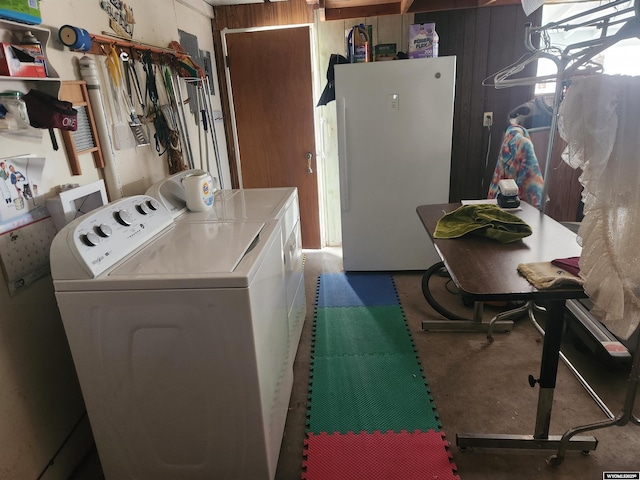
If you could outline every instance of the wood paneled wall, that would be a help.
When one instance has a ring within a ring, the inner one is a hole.
[[[214,7],[215,17],[213,21],[214,30],[221,30],[225,28],[232,29],[269,26],[303,24],[313,23],[314,19],[313,15],[314,7],[303,0],[290,0],[270,3],[262,3],[222,6]]]
[[[529,17],[525,16],[521,5],[415,14],[415,23],[435,22],[440,41],[439,46],[439,56],[455,55],[457,59],[457,70],[450,194],[450,201],[486,197],[492,174],[497,160],[505,129],[508,124],[508,113],[517,106],[533,98],[533,86],[523,86],[500,89],[483,85],[483,81],[497,72],[515,62],[525,53],[524,40],[524,28],[526,23],[540,24],[541,8]],[[489,129],[482,126],[483,112],[493,112],[494,122],[489,140]],[[534,73],[524,72],[528,76]]]
[[[548,175],[546,179],[548,183],[547,202],[545,206],[545,213],[558,221],[565,222],[574,222],[582,220],[582,209],[581,200],[583,188],[579,180],[582,170],[572,168],[560,157],[567,144],[557,133],[554,138],[553,152],[550,158],[550,163]],[[541,170],[544,175],[549,138],[549,128],[536,128],[529,131],[534,148],[539,161]]]
[[[512,5],[415,14],[415,23],[434,22],[440,38],[439,51],[440,56],[455,55],[457,59],[457,69],[450,195],[450,201],[456,201],[467,198],[484,198],[487,194],[489,184],[502,141],[502,137],[508,122],[508,111],[533,98],[533,86],[526,86],[498,89],[483,85],[483,81],[496,72],[518,60],[525,52],[524,41],[524,28],[526,23],[540,24],[541,8],[529,17],[525,16],[521,5]],[[303,0],[281,2],[215,7],[215,17],[213,24],[216,58],[222,58],[220,30],[253,27],[308,23],[313,22],[313,8]],[[494,124],[490,132],[482,126],[483,112],[493,112]],[[219,82],[223,103],[227,104],[226,82]],[[229,159],[235,158],[233,139],[228,137]],[[232,164],[232,183],[237,186],[237,171]],[[224,78],[224,64],[218,61],[219,78]],[[225,111],[225,123],[229,122],[228,105],[222,105]],[[226,129],[228,136],[232,129],[229,123]],[[525,71],[526,76],[534,73]]]

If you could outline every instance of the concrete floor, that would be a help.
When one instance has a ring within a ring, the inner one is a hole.
[[[528,386],[528,374],[538,377],[542,345],[541,337],[526,318],[517,321],[514,330],[507,334],[497,334],[494,343],[488,344],[483,333],[423,332],[421,320],[442,318],[426,303],[421,292],[421,272],[394,273],[394,279],[443,429],[450,443],[458,474],[462,480],[563,480],[568,479],[601,480],[605,471],[625,471],[640,472],[640,429],[633,425],[617,426],[586,433],[595,436],[599,442],[596,450],[587,455],[573,451],[568,452],[563,463],[555,468],[547,465],[546,459],[554,452],[549,450],[518,450],[476,449],[461,452],[455,445],[456,433],[502,433],[532,435],[539,389]],[[306,252],[305,273],[308,313],[294,367],[295,379],[276,477],[277,480],[300,480],[308,393],[309,357],[317,280],[319,274],[342,271],[341,251],[337,248]],[[568,334],[562,350],[596,391],[613,413],[618,414],[623,403],[629,370],[628,366],[618,364],[610,365],[586,351]],[[561,361],[559,368],[551,421],[551,434],[561,434],[573,427],[603,420],[607,417]],[[431,285],[432,293],[444,306],[466,317],[472,317],[472,310],[465,307],[444,278],[433,278]],[[97,457],[94,452],[69,480],[99,480],[103,478]],[[486,306],[485,315],[488,319],[500,310]]]

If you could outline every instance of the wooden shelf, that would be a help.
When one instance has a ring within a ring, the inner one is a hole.
[[[60,87],[60,81],[58,73],[48,60],[46,60],[47,66],[48,77],[42,78],[22,77],[0,76],[0,90],[17,90],[26,93],[29,89],[34,88],[57,98]],[[0,19],[0,42],[7,43],[17,43],[23,34],[30,31],[38,40],[41,43],[45,60],[47,58],[46,51],[49,38],[51,34],[49,30],[35,25],[29,25],[6,20]],[[16,35],[19,34],[18,39]]]

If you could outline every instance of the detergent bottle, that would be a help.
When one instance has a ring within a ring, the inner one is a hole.
[[[370,62],[370,41],[366,26],[364,24],[354,25],[348,36],[348,57],[351,63]]]
[[[182,178],[182,184],[184,188],[187,208],[191,211],[196,212],[205,211],[211,209],[214,203],[214,182],[209,172],[203,171],[198,171]]]

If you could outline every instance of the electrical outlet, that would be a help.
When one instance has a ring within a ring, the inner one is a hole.
[[[483,117],[483,127],[491,127],[493,124],[493,112],[484,112]]]

